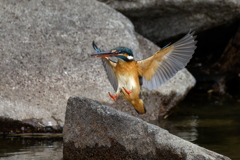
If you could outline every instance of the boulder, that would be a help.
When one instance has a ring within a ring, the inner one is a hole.
[[[132,49],[137,60],[141,59],[150,55],[159,49],[157,46],[143,37],[135,33],[133,24],[124,16],[120,13],[103,3],[92,0],[84,1],[75,0],[69,1],[39,1],[35,0],[31,1],[21,1],[14,0],[1,2],[0,11],[0,45],[1,43],[0,56],[1,60],[0,67],[0,121],[7,120],[12,122],[19,121],[39,127],[52,127],[63,128],[67,99],[72,95],[78,95],[97,100],[132,114],[136,115],[135,110],[120,98],[118,102],[114,103],[107,93],[115,93],[108,80],[100,59],[98,58],[89,58],[89,55],[94,52],[92,45],[93,39],[103,51],[118,46],[125,46]],[[187,92],[195,83],[195,78],[185,69],[181,71],[164,86],[160,87],[158,91],[148,92],[144,92],[146,104],[148,112],[145,116],[146,121],[151,117],[157,119],[160,110],[162,114],[166,114],[168,109],[174,106]],[[11,128],[15,125],[6,125],[10,128],[1,129],[0,132],[16,131],[22,128]]]
[[[111,107],[102,104],[96,101],[80,97],[70,97],[67,104],[64,128],[63,129],[63,160],[88,159],[118,159],[116,160],[125,159],[145,159],[150,160],[154,159],[181,160],[179,159],[191,160],[195,159],[198,160],[229,160],[229,158],[186,141],[171,134],[167,131],[157,126],[148,123],[140,119],[119,111]]]
[[[154,42],[158,42],[187,32],[190,28],[198,31],[198,32],[218,26],[229,22],[238,20],[240,17],[240,2],[235,0],[200,0],[196,1],[192,0],[185,0],[181,1],[177,0],[140,0],[128,1],[128,2],[120,0],[98,0],[104,2],[113,8],[114,8],[130,18],[134,25],[137,32]]]

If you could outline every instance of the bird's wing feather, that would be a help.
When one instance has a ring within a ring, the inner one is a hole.
[[[105,57],[106,58],[102,58],[103,65],[107,74],[109,80],[115,91],[117,91],[118,86],[118,82],[114,72],[113,68],[116,67],[116,62],[113,61]],[[93,47],[98,53],[101,52],[101,49],[97,47],[97,46],[93,40],[92,45]]]
[[[103,65],[107,74],[109,80],[115,91],[117,91],[118,86],[118,82],[114,71],[113,69],[116,65],[116,62],[109,60],[111,59],[106,58],[102,58]]]
[[[151,90],[156,88],[163,84],[176,74],[177,72],[185,67],[191,58],[196,48],[196,45],[197,41],[195,41],[196,36],[194,36],[194,32],[189,31],[184,37],[173,44],[165,48],[160,50],[157,52],[152,56],[144,60],[138,62],[139,67],[141,71],[140,75],[144,76],[143,81],[143,86]]]

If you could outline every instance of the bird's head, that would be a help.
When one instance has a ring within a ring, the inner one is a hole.
[[[109,51],[101,52],[101,50],[96,46],[94,42],[93,43],[93,48],[98,52],[96,53],[91,54],[91,57],[116,57],[121,59],[125,61],[132,61],[133,59],[133,54],[132,50],[126,47],[119,47],[112,49]]]

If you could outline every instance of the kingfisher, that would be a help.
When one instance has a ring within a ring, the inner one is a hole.
[[[196,48],[196,37],[191,29],[184,37],[172,44],[164,47],[148,58],[143,60],[137,61],[134,60],[134,56],[132,50],[126,47],[119,47],[103,52],[98,48],[94,42],[94,40],[92,44],[94,49],[98,52],[91,54],[91,57],[102,57],[102,61],[109,80],[116,93],[113,96],[109,91],[108,93],[111,98],[116,102],[117,97],[121,95],[134,107],[138,114],[142,114],[146,113],[146,109],[143,102],[141,94],[141,90],[142,86],[146,87],[147,89],[152,90],[157,88],[166,82],[176,74],[180,70],[184,68],[190,60]],[[114,57],[118,58],[117,62],[113,61],[108,57]]]

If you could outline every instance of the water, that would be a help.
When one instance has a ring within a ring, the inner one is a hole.
[[[219,98],[212,96],[207,97],[191,93],[180,103],[175,111],[165,120],[163,120],[152,122],[166,129],[171,133],[198,145],[229,157],[234,160],[240,160],[240,101],[236,99],[229,99]],[[62,153],[63,146],[62,141],[62,135],[48,135],[45,134],[41,135],[32,135],[0,137],[0,160],[44,160],[48,159],[55,160],[61,160],[63,156]]]
[[[29,134],[25,134],[23,135],[13,135],[5,137],[1,136],[0,137],[0,160],[61,160],[63,156],[62,149],[63,151],[63,147],[62,134],[41,134],[33,135]]]
[[[221,154],[229,157],[234,160],[240,160],[240,99],[234,98],[222,98],[211,96],[204,96],[193,93],[187,96],[185,100],[178,105],[177,111],[176,111],[164,121],[156,122],[154,123],[166,129],[171,133],[198,145]]]

